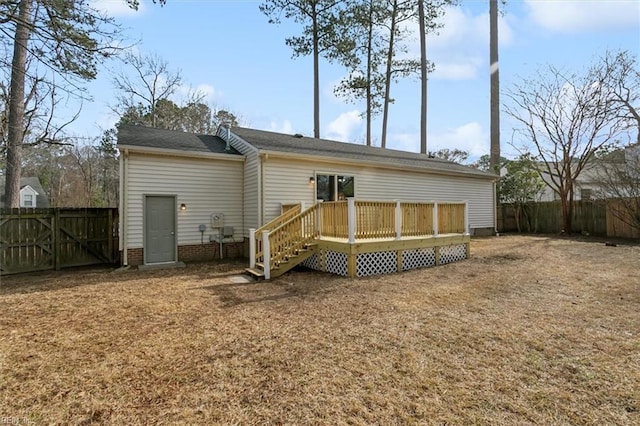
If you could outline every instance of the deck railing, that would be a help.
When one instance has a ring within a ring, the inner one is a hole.
[[[440,234],[469,234],[468,207],[467,202],[437,202],[363,201],[350,198],[345,201],[327,202],[319,203],[301,213],[300,208],[288,210],[282,215],[257,230],[250,230],[250,265],[253,269],[258,262],[262,264],[267,278],[271,267],[285,260],[294,253],[302,249],[317,237],[328,237],[346,239],[353,244],[356,240],[432,236],[436,237]]]
[[[468,233],[466,202],[402,202],[347,200],[349,201],[326,202],[320,203],[320,223],[319,232],[321,236],[327,237],[351,239],[349,231],[350,225],[349,217],[353,215],[353,240],[364,239],[414,237],[456,233]],[[353,201],[353,207],[349,206]]]

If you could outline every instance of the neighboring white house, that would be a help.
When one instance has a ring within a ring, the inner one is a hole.
[[[283,204],[299,203],[309,207],[320,200],[336,200],[346,196],[365,200],[448,201],[468,201],[469,224],[472,234],[493,233],[495,229],[495,176],[475,169],[421,154],[245,128],[219,128],[217,135],[198,135],[138,126],[124,125],[119,128],[118,145],[120,152],[120,194],[120,239],[124,265],[167,263],[183,260],[215,258],[220,255],[240,255],[246,253],[250,228],[257,228],[279,215]]]
[[[36,177],[24,177],[20,179],[20,197],[19,206],[22,208],[49,208],[49,202],[38,178]],[[5,208],[5,181],[4,177],[0,179],[0,208]]]
[[[616,168],[631,164],[637,164],[633,169],[638,169],[637,165],[640,157],[640,144],[634,144],[608,154],[607,159],[589,162],[585,166],[575,181],[574,192],[574,200],[576,201],[607,197],[606,190],[602,184],[604,168]],[[552,201],[559,200],[559,197],[550,184],[552,178],[547,172],[543,172],[541,176],[543,180],[547,184],[538,201]]]

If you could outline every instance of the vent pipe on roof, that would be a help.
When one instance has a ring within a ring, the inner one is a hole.
[[[226,145],[225,150],[226,151],[230,151],[231,149],[230,142],[231,138],[231,134],[230,125],[227,125]]]

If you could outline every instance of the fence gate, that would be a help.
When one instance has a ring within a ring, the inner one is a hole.
[[[0,211],[0,275],[99,264],[111,264],[118,262],[118,224],[117,209],[107,208],[83,208],[73,209],[66,208],[62,209],[4,209]]]

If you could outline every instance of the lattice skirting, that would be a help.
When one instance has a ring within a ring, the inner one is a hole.
[[[356,275],[359,276],[380,275],[393,273],[397,272],[397,253],[394,251],[388,251],[384,252],[361,253],[357,255],[356,262]]]
[[[451,246],[446,246],[440,247],[440,264],[446,264],[466,259],[467,254],[465,245],[453,245]]]
[[[436,257],[435,248],[424,248],[422,249],[406,250],[402,252],[403,259],[402,266],[404,271],[425,267],[431,267],[436,265]]]
[[[391,251],[364,253],[356,254],[356,276],[364,276],[388,274],[403,271],[426,267],[436,266],[436,248],[427,248],[405,250],[401,252],[402,258],[399,263],[397,251]],[[312,269],[328,272],[348,277],[348,257],[346,253],[321,249],[303,262],[302,265]],[[467,256],[467,247],[464,243],[459,245],[443,246],[439,247],[440,264],[444,264],[464,260]]]

